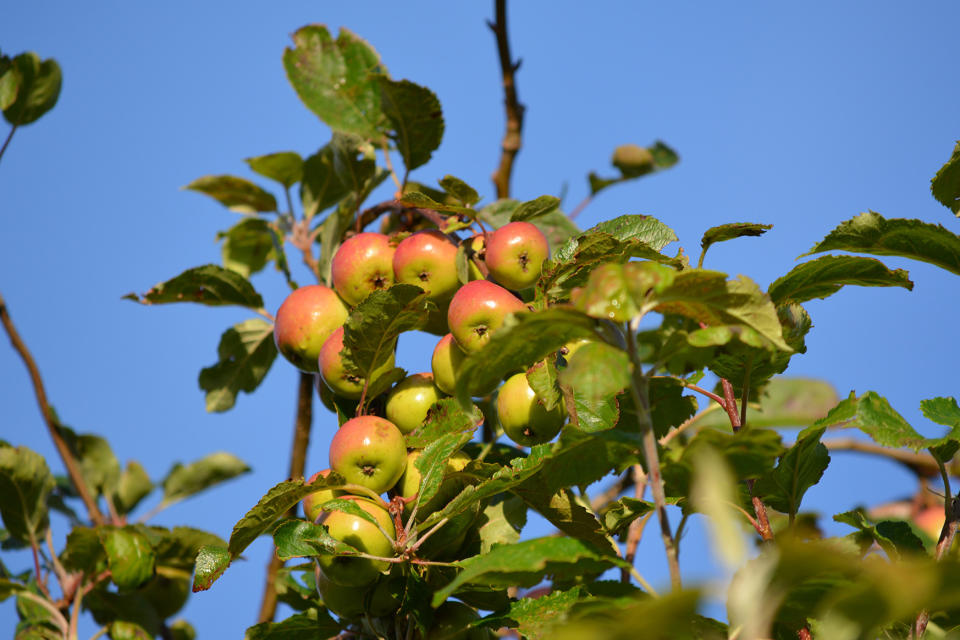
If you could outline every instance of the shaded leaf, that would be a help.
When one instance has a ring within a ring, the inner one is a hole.
[[[4,55],[0,54],[0,111],[5,110],[15,102],[21,84],[22,78],[16,66],[13,65],[11,59]]]
[[[42,60],[33,51],[14,56],[11,62],[11,66],[3,76],[5,78],[2,104],[4,117],[11,125],[20,126],[34,122],[54,107],[58,99],[62,82],[62,74],[58,63],[53,58]],[[14,93],[13,88],[15,82],[16,88]]]
[[[46,505],[46,498],[54,488],[55,482],[42,456],[25,447],[16,447],[2,446],[0,450],[0,513],[5,527],[11,536],[19,540],[27,542],[41,539],[49,524],[48,511]]]
[[[308,220],[321,211],[336,204],[348,193],[348,189],[339,178],[334,167],[334,149],[329,143],[303,162],[300,195],[304,217]]]
[[[653,511],[655,507],[652,503],[634,498],[624,497],[607,505],[601,512],[603,526],[610,535],[620,535],[626,533],[630,525],[637,519]]]
[[[273,535],[278,557],[284,560],[296,557],[311,557],[323,554],[339,555],[344,556],[356,555],[360,552],[349,544],[333,538],[329,534],[326,525],[320,525],[302,520],[288,520],[277,527]]]
[[[614,151],[612,163],[620,172],[620,177],[603,178],[592,171],[588,177],[592,196],[611,185],[641,177],[648,174],[674,166],[679,160],[677,153],[661,141],[656,141],[653,146],[645,148],[633,144],[621,145]]]
[[[511,602],[508,611],[496,613],[483,619],[483,626],[494,628],[507,627],[515,629],[524,637],[533,640],[549,638],[556,627],[566,622],[568,612],[583,595],[581,586],[565,591],[556,591],[537,598],[522,598]]]
[[[478,529],[481,545],[481,553],[485,553],[498,544],[513,544],[519,541],[520,534],[527,521],[527,507],[518,496],[508,496],[503,499],[494,501],[485,507],[478,520]]]
[[[428,162],[433,152],[439,147],[444,131],[444,122],[440,103],[436,95],[430,90],[407,80],[393,81],[381,75],[379,82],[381,106],[392,131],[390,136],[404,160],[407,172]]]
[[[561,384],[568,385],[585,400],[594,402],[617,395],[630,384],[633,368],[626,353],[621,350],[602,342],[591,342],[582,346],[570,357],[568,366],[561,371],[559,375]]]
[[[250,282],[240,274],[213,264],[189,269],[172,279],[156,285],[143,295],[131,293],[123,297],[145,305],[181,302],[194,302],[211,306],[230,305],[237,305],[255,309],[263,309],[263,301]]]
[[[61,562],[64,568],[73,571],[80,571],[90,574],[95,573],[100,565],[105,565],[106,557],[97,529],[79,526],[73,528],[67,536],[65,548],[61,555]]]
[[[333,153],[333,168],[339,180],[346,188],[350,192],[358,195],[358,202],[362,201],[375,178],[377,171],[375,152],[373,145],[358,136],[340,132],[335,132],[330,143]]]
[[[139,529],[133,526],[120,527],[103,527],[98,529],[100,540],[106,555],[111,574],[111,580],[121,589],[132,589],[144,583],[153,576],[156,558],[149,540]]]
[[[551,411],[563,400],[559,386],[558,370],[553,357],[549,357],[536,363],[526,371],[527,382],[537,397],[537,401],[543,406],[546,411]]]
[[[336,209],[327,216],[319,227],[321,248],[317,266],[318,278],[325,282],[332,282],[332,261],[341,243],[344,234],[354,220],[355,209],[354,204],[356,198],[352,194],[343,199]]]
[[[908,272],[902,269],[890,270],[880,261],[870,258],[850,256],[823,256],[794,267],[789,273],[773,282],[769,288],[769,295],[775,304],[790,302],[801,303],[816,298],[825,298],[837,292],[845,285],[874,286],[897,286],[912,290],[913,284],[908,277]]]
[[[696,615],[700,594],[695,591],[675,591],[657,598],[641,598],[629,606],[615,606],[593,613],[588,609],[586,614],[578,619],[572,619],[550,636],[552,640],[632,640],[640,637],[646,640],[721,640],[728,637],[724,626]]]
[[[830,461],[828,450],[820,441],[826,427],[810,427],[799,434],[795,443],[780,458],[775,468],[757,481],[754,486],[755,491],[770,507],[787,514],[792,518],[798,513],[803,496],[809,488],[819,482]]]
[[[155,535],[154,546],[158,566],[179,571],[192,571],[199,553],[204,546],[225,548],[226,542],[216,535],[212,533],[189,527],[178,526],[169,530],[157,527],[149,529]]]
[[[120,475],[116,488],[113,494],[113,503],[118,513],[122,515],[130,513],[153,489],[153,484],[144,468],[137,461],[129,461],[125,469]]]
[[[341,355],[346,372],[366,378],[387,361],[394,350],[398,336],[403,332],[421,328],[426,321],[429,307],[425,292],[418,287],[407,284],[396,284],[386,290],[375,290],[351,312],[344,326],[344,347]]]
[[[529,221],[535,218],[549,214],[558,209],[560,203],[560,199],[549,195],[543,195],[531,201],[527,201],[518,205],[511,215],[510,221]]]
[[[298,153],[290,151],[273,153],[254,157],[246,158],[245,161],[254,172],[278,182],[287,188],[300,181],[303,174],[303,160]]]
[[[200,388],[206,392],[206,411],[211,412],[222,412],[230,409],[234,406],[238,392],[252,393],[261,383],[275,360],[277,353],[273,332],[273,325],[259,318],[253,318],[235,325],[223,333],[218,348],[219,360],[216,364],[201,370],[198,381]]]
[[[483,415],[476,406],[471,406],[469,410],[465,409],[453,398],[442,398],[430,408],[426,422],[405,436],[407,447],[421,449],[443,436],[452,433],[472,435],[483,420]]]
[[[710,539],[714,552],[728,568],[736,568],[746,559],[747,547],[742,530],[742,517],[736,509],[737,499],[736,481],[724,458],[707,445],[698,450],[694,459],[694,474],[690,497],[691,504],[697,511],[707,516],[710,532]]]
[[[400,200],[405,206],[427,209],[433,211],[449,213],[466,216],[472,218],[477,214],[474,210],[464,206],[442,203],[435,200],[424,193],[417,191],[404,192]]]
[[[874,541],[884,550],[891,559],[900,559],[903,555],[916,554],[925,554],[925,549],[921,540],[915,535],[907,522],[895,520],[882,521],[874,525],[868,522],[863,512],[859,510],[853,510],[833,516],[833,520],[849,525],[859,530],[862,535],[858,536],[861,547],[865,552]]]
[[[339,624],[333,620],[325,610],[311,609],[303,613],[296,614],[280,622],[267,622],[261,623],[247,629],[244,636],[245,640],[314,640],[336,636],[340,632],[341,628]]]
[[[709,228],[704,234],[701,240],[701,247],[704,252],[714,243],[726,241],[742,237],[761,236],[774,226],[770,224],[754,223],[729,223]]]
[[[573,390],[574,412],[571,416],[571,424],[577,429],[586,433],[591,433],[611,429],[616,426],[620,418],[620,409],[618,401],[615,397],[609,397],[598,400],[592,400],[585,398],[579,391]],[[568,414],[569,412],[569,399],[568,402]]]
[[[58,430],[72,454],[79,464],[81,472],[85,482],[95,495],[113,492],[120,478],[120,465],[106,439],[92,434],[77,434],[71,429],[63,425],[58,425]]]
[[[459,178],[448,174],[438,182],[445,192],[466,206],[471,207],[477,203],[480,199],[478,192],[464,181]]]
[[[201,547],[196,558],[194,580],[192,588],[193,592],[208,590],[229,566],[233,558],[226,547],[207,545]]]
[[[958,141],[949,160],[941,167],[931,181],[931,191],[934,197],[942,204],[950,209],[960,218],[960,141]]]
[[[833,386],[826,381],[799,377],[778,377],[773,378],[764,386],[758,405],[750,403],[747,422],[753,427],[761,428],[780,427],[804,427],[824,417],[840,401]],[[729,429],[729,419],[723,411],[716,411],[698,420],[697,424],[703,427]]]
[[[195,191],[210,196],[231,210],[239,213],[276,212],[278,208],[275,197],[254,183],[240,177],[228,175],[211,175],[199,178],[186,185],[183,189]]]
[[[218,484],[252,470],[244,462],[232,454],[224,452],[217,452],[206,456],[195,462],[185,465],[178,463],[174,465],[163,481],[164,495],[164,501],[170,503],[184,499]]]
[[[247,278],[252,274],[264,268],[273,255],[274,251],[274,243],[270,224],[262,218],[246,217],[228,230],[217,234],[217,239],[222,240],[221,251],[222,262],[224,267],[234,271]]]

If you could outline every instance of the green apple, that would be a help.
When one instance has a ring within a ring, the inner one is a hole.
[[[399,243],[393,257],[393,268],[396,282],[416,285],[423,289],[432,301],[449,300],[459,286],[456,268],[457,246],[444,234],[437,230],[424,230],[410,235]]]
[[[496,637],[492,629],[476,627],[469,628],[466,626],[480,619],[478,612],[467,605],[460,602],[448,600],[439,606],[434,613],[433,623],[424,640],[491,640]]]
[[[331,272],[334,288],[349,305],[354,306],[360,303],[373,291],[389,288],[394,282],[393,261],[394,247],[386,235],[372,232],[361,232],[344,241],[336,252],[331,263]]]
[[[323,601],[325,607],[340,618],[352,619],[361,617],[366,612],[365,599],[366,592],[361,588],[346,586],[338,584],[329,580],[320,569],[320,564],[315,564],[315,577],[316,587]]]
[[[341,327],[332,333],[321,349],[318,357],[319,373],[324,382],[332,392],[342,397],[355,400],[361,397],[365,379],[346,372],[341,355],[343,350],[344,329]],[[394,368],[395,364],[395,356],[392,352],[388,359],[373,372],[375,378]]]
[[[563,424],[566,416],[563,400],[549,412],[545,409],[528,383],[525,372],[520,372],[508,378],[501,387],[497,399],[497,411],[500,422],[507,436],[520,445],[531,446],[548,442],[556,436]]]
[[[331,442],[329,456],[331,469],[344,476],[348,483],[360,485],[370,489],[376,493],[383,493],[392,488],[403,474],[406,463],[407,451],[404,437],[394,424],[380,417],[369,415],[356,417],[344,423],[335,434]]]
[[[455,395],[456,382],[462,363],[466,359],[466,355],[456,343],[452,334],[448,333],[438,342],[433,352],[431,360],[431,366],[435,385],[443,392],[449,395]]]
[[[458,290],[451,301],[448,311],[448,325],[458,345],[468,354],[476,352],[483,348],[489,340],[491,334],[499,328],[508,314],[527,311],[526,305],[514,295],[502,287],[486,280],[470,281]]]
[[[461,492],[467,483],[463,479],[456,477],[448,477],[463,470],[472,459],[462,451],[456,451],[446,462],[443,479],[440,488],[435,496],[428,503],[419,505],[417,518],[422,521],[425,517],[444,506]],[[407,456],[404,473],[396,487],[397,492],[404,498],[412,498],[419,490],[422,477],[420,472],[415,465],[421,454],[420,450],[413,450]]]
[[[539,279],[542,265],[549,255],[549,246],[545,235],[534,225],[528,222],[519,221],[509,223],[499,228],[488,236],[486,244],[485,262],[492,278],[509,289],[520,290],[530,287]]]
[[[417,373],[407,377],[399,383],[390,391],[386,401],[386,418],[394,424],[402,433],[407,434],[423,424],[427,417],[430,407],[445,395],[434,384],[432,373]]]
[[[322,346],[334,331],[343,325],[349,313],[347,308],[334,290],[321,285],[310,285],[301,287],[290,293],[281,305],[275,316],[274,337],[278,351],[289,361],[304,372],[318,372],[318,357]]]
[[[367,554],[380,557],[392,557],[394,553],[393,544],[376,525],[362,518],[340,511],[323,512],[317,523],[327,526],[329,535],[333,538],[350,545]],[[323,575],[330,581],[345,586],[361,587],[372,584],[391,564],[387,562],[352,556],[337,556],[324,554],[316,558]],[[356,496],[347,496],[343,499],[355,501],[358,506],[376,519],[382,529],[392,536],[396,536],[393,520],[387,510],[370,500]]]
[[[486,242],[485,234],[478,233],[460,242],[460,250],[464,252],[468,261],[468,281],[480,280],[485,278],[484,274],[478,266],[478,263],[484,264],[485,260]]]
[[[326,502],[333,499],[347,494],[345,490],[331,489],[322,489],[306,496],[302,502],[304,512],[306,519],[314,523],[322,513],[321,506]],[[308,484],[313,482],[322,477],[324,478],[329,475],[331,469],[325,469],[314,474],[307,480]]]
[[[652,153],[648,149],[635,144],[626,144],[617,147],[612,157],[612,164],[621,171],[624,177],[628,178],[641,176],[652,171],[655,167],[655,160]]]

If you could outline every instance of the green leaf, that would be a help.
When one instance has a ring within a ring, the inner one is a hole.
[[[333,538],[329,535],[326,525],[320,525],[302,520],[287,520],[276,528],[273,535],[278,557],[284,560],[297,557],[311,557],[323,554],[346,556],[356,555],[360,552],[349,544]]]
[[[344,348],[341,354],[346,372],[367,378],[387,361],[394,350],[398,336],[403,332],[421,328],[426,321],[429,307],[425,292],[418,287],[407,284],[395,284],[390,289],[374,291],[351,312],[344,326]]]
[[[602,342],[590,342],[579,348],[569,360],[569,365],[559,373],[560,383],[569,386],[585,400],[594,402],[617,395],[630,384],[633,368],[626,353],[621,350]]]
[[[0,513],[5,527],[12,537],[25,542],[41,540],[49,524],[48,511],[46,505],[46,498],[54,488],[55,482],[43,457],[31,450],[24,447],[5,447],[0,447]]]
[[[160,634],[160,627],[161,621],[156,610],[151,602],[138,591],[113,592],[101,587],[84,596],[84,608],[89,610],[93,615],[94,620],[99,624],[110,626],[116,621],[121,621],[134,624],[147,631],[150,637],[154,637]]]
[[[9,580],[4,578],[0,578],[0,602],[4,601],[14,594],[20,592],[29,590],[26,586]]]
[[[149,530],[155,535],[154,546],[158,566],[179,571],[192,571],[201,548],[208,546],[225,548],[226,542],[216,535],[205,531],[188,527],[179,526],[169,530],[155,526]]]
[[[381,106],[392,131],[390,135],[403,159],[407,172],[425,164],[430,160],[432,154],[440,145],[444,131],[444,123],[441,105],[436,95],[430,90],[407,80],[393,81],[381,75],[379,82]]]
[[[451,432],[440,437],[426,446],[414,464],[421,476],[420,487],[416,503],[425,505],[437,494],[440,489],[447,466],[447,462],[470,438],[471,434],[466,432]]]
[[[483,619],[484,626],[494,628],[506,627],[516,629],[525,639],[538,640],[552,637],[555,628],[566,623],[567,614],[582,596],[582,587],[575,587],[566,591],[555,591],[538,598],[522,598],[511,602],[508,611],[496,613]]]
[[[426,209],[439,212],[443,212],[466,216],[473,219],[478,213],[467,207],[439,202],[424,193],[417,191],[404,192],[400,200],[405,206]]]
[[[355,501],[336,498],[324,502],[321,506],[321,510],[327,512],[340,511],[353,516],[358,517],[378,526],[378,521],[370,514],[363,509],[359,507]]]
[[[325,282],[332,282],[332,261],[341,243],[344,234],[354,220],[355,209],[354,204],[356,198],[352,194],[343,199],[336,209],[327,216],[319,227],[321,248],[317,269],[319,279]]]
[[[195,191],[210,196],[232,211],[240,213],[249,214],[260,212],[276,212],[278,209],[275,197],[254,183],[239,177],[228,175],[209,175],[196,179],[182,188]]]
[[[448,434],[467,434],[471,436],[483,420],[483,415],[476,406],[471,406],[469,410],[465,409],[453,398],[443,398],[434,404],[429,410],[426,422],[405,436],[407,448],[421,449],[440,438]]]
[[[365,194],[370,184],[374,179],[377,172],[376,159],[374,147],[362,138],[354,135],[340,132],[335,132],[330,144],[333,151],[333,167],[339,181],[345,186],[348,191],[361,196]]]
[[[923,415],[932,421],[938,424],[950,427],[954,430],[960,430],[960,407],[954,397],[938,397],[921,401],[920,405]]]
[[[758,223],[729,223],[709,228],[704,234],[701,240],[701,247],[704,252],[714,243],[726,241],[742,237],[757,236],[761,236],[774,226],[774,225]]]
[[[186,465],[178,463],[173,466],[163,481],[164,495],[163,502],[170,503],[177,502],[209,488],[250,471],[250,467],[241,460],[232,454],[224,452],[217,452],[206,456],[196,461]]]
[[[769,294],[775,305],[790,302],[800,303],[817,298],[825,298],[837,292],[845,285],[874,286],[897,286],[912,290],[913,282],[909,280],[907,271],[900,269],[890,270],[880,261],[870,258],[850,256],[823,256],[797,266],[788,273],[772,283],[769,288]]]
[[[115,527],[99,527],[99,537],[105,551],[113,582],[121,589],[132,589],[144,583],[153,576],[156,558],[149,540],[136,526],[126,526],[121,528]]]
[[[0,55],[0,111],[5,110],[16,101],[20,86],[22,81],[22,77],[17,67],[13,65],[11,59],[1,54]]]
[[[496,500],[484,508],[477,522],[481,546],[481,554],[489,552],[496,544],[514,544],[518,542],[521,532],[527,521],[527,507],[518,496],[508,496],[502,499]]]
[[[574,389],[573,394],[574,404],[574,412],[571,416],[571,425],[582,432],[591,433],[611,429],[617,425],[620,417],[620,408],[617,399],[613,397],[609,397],[598,400],[590,400],[586,398],[579,392]],[[568,414],[569,412],[569,398],[568,401]]]
[[[247,629],[244,636],[245,640],[314,640],[336,636],[341,630],[340,625],[333,620],[325,610],[311,609],[303,613],[296,614],[280,622],[266,622],[258,624]]]
[[[589,175],[589,182],[592,196],[611,185],[641,177],[648,174],[674,166],[679,160],[677,153],[661,141],[656,141],[653,146],[644,148],[634,144],[621,145],[617,147],[613,155],[612,163],[620,172],[620,176],[613,178],[602,178],[592,171]]]
[[[229,566],[233,558],[226,547],[211,545],[201,547],[196,558],[194,579],[192,592],[207,591]]]
[[[57,62],[52,58],[41,61],[35,52],[27,52],[13,58],[11,67],[3,77],[10,77],[9,83],[6,87],[2,101],[4,118],[12,125],[21,126],[34,122],[55,106],[61,90],[62,78],[61,70]],[[12,89],[13,83],[17,84],[15,95]],[[17,75],[13,81],[13,73]]]
[[[897,412],[893,409],[885,398],[872,391],[864,394],[858,398],[852,393],[829,412],[827,416],[816,422],[814,426],[831,428],[838,427],[846,428],[855,427],[864,432],[880,445],[894,448],[907,447],[917,451],[923,448],[940,444],[939,439],[927,439],[922,436]]]
[[[875,525],[870,524],[861,510],[853,510],[833,516],[833,520],[842,523],[847,524],[859,530],[862,535],[858,536],[861,547],[864,552],[875,542],[894,560],[899,559],[905,555],[918,554],[926,554],[922,541],[915,535],[907,522],[894,520],[888,520],[879,522]]]
[[[819,482],[830,461],[828,450],[820,441],[826,427],[810,427],[799,434],[795,443],[780,458],[775,468],[757,481],[754,486],[754,490],[770,507],[787,514],[792,518],[798,513],[803,496],[809,488]]]
[[[309,220],[318,213],[332,206],[344,198],[348,192],[347,186],[343,184],[338,176],[334,166],[334,150],[332,145],[328,144],[306,159],[303,164],[300,194],[304,217]]]
[[[168,626],[170,633],[170,640],[195,640],[196,636],[196,633],[193,627],[186,621],[181,619],[175,621]]]
[[[491,335],[489,343],[481,350],[467,357],[463,362],[457,380],[457,397],[464,406],[468,406],[470,397],[482,391],[492,388],[509,373],[526,368],[529,363],[538,361],[557,351],[564,344],[578,338],[597,338],[593,320],[580,312],[565,308],[552,308],[540,312],[512,314],[506,318],[501,328]]]
[[[836,391],[830,383],[820,380],[797,377],[778,377],[770,380],[764,387],[758,405],[750,402],[748,422],[752,427],[760,428],[781,427],[804,427],[824,417],[839,401]],[[729,419],[723,411],[716,411],[696,421],[700,428],[729,428]]]
[[[201,370],[198,381],[200,388],[206,392],[206,411],[211,412],[223,412],[232,408],[240,391],[251,393],[259,386],[275,360],[277,352],[273,334],[273,325],[259,318],[252,318],[235,325],[223,333],[218,348],[218,363]]]
[[[151,640],[155,637],[152,634],[136,623],[124,620],[115,620],[110,624],[109,637],[113,640]]]
[[[355,134],[368,139],[382,138],[385,123],[381,108],[380,89],[376,80],[378,76],[386,73],[377,53],[369,44],[347,29],[341,28],[335,41],[324,25],[309,25],[299,29],[293,34],[294,48],[285,48],[283,62],[289,81],[306,106],[335,131]]]
[[[729,568],[736,568],[746,559],[747,548],[742,529],[742,517],[735,508],[737,497],[736,481],[723,456],[708,446],[699,448],[693,460],[694,466],[693,484],[691,488],[690,501],[697,511],[707,516],[710,532],[710,539],[716,556]]]
[[[66,545],[61,556],[61,562],[66,569],[72,571],[81,571],[88,574],[94,574],[101,565],[105,568],[106,556],[97,529],[86,527],[78,526],[73,528],[67,536]]]
[[[526,371],[527,382],[536,394],[538,402],[548,411],[552,411],[563,400],[559,386],[559,376],[554,357],[548,357],[536,363]]]
[[[634,521],[653,511],[655,507],[652,503],[628,497],[623,497],[616,501],[608,504],[602,511],[600,515],[605,529],[610,535],[625,535],[629,527]]]
[[[673,427],[678,427],[697,412],[698,406],[695,398],[691,395],[682,395],[686,388],[681,381],[670,377],[656,377],[650,380],[649,389],[650,418],[653,424],[654,431],[658,438],[662,437]],[[636,411],[632,406],[627,410]]]
[[[477,203],[480,199],[478,192],[464,181],[459,178],[448,174],[438,181],[440,185],[446,193],[467,207],[471,207]]]
[[[137,461],[129,461],[125,469],[120,475],[116,488],[113,494],[113,503],[118,513],[122,515],[130,513],[153,489],[153,484],[144,468]]]
[[[222,240],[221,251],[223,266],[238,273],[245,278],[249,278],[251,274],[259,271],[265,267],[269,260],[273,257],[274,247],[270,224],[262,218],[246,217],[228,230],[217,234],[217,239]]]
[[[172,279],[156,285],[146,293],[140,296],[133,292],[123,297],[146,305],[182,302],[194,302],[211,306],[237,305],[255,309],[263,309],[263,300],[247,279],[233,271],[211,264],[189,269]]]
[[[931,181],[931,190],[934,197],[942,204],[950,209],[960,218],[960,141],[958,141],[949,160],[943,165]]]
[[[608,234],[621,241],[638,240],[658,252],[678,239],[675,233],[671,228],[652,216],[631,214],[621,216],[599,223],[587,231],[585,235],[592,232]]]
[[[120,477],[120,465],[107,440],[99,436],[88,434],[77,434],[71,429],[63,425],[58,425],[58,430],[72,454],[79,463],[82,475],[89,488],[97,495],[105,493],[111,493],[116,487]]]
[[[512,213],[510,219],[512,221],[529,221],[535,218],[543,216],[557,210],[560,204],[560,199],[556,197],[548,195],[543,195],[534,200],[521,203]]]
[[[401,381],[408,376],[408,372],[401,368],[395,367],[379,373],[375,371],[372,379],[368,386],[366,397],[368,399],[372,399],[390,390],[393,386]]]
[[[551,640],[631,640],[638,637],[647,640],[721,640],[728,637],[727,631],[721,624],[696,615],[700,594],[695,591],[674,591],[657,598],[642,598],[629,606],[616,606],[569,621],[550,635]],[[730,637],[746,637],[734,635]]]
[[[530,587],[540,582],[546,574],[556,579],[571,578],[592,572],[601,572],[609,568],[627,566],[623,560],[599,553],[595,548],[575,539],[560,537],[546,537],[520,542],[516,544],[495,547],[487,553],[458,562],[462,570],[453,581],[434,594],[433,607],[438,606],[454,593],[459,586],[466,584],[479,584],[508,587],[513,586]]]
[[[272,179],[288,188],[300,181],[303,174],[303,160],[298,153],[290,151],[273,153],[265,155],[247,158],[245,160],[251,170],[265,177]]]
[[[887,219],[873,211],[859,215],[842,223],[804,255],[836,250],[887,256],[900,256],[930,263],[960,276],[960,237],[941,226],[916,220],[902,219]]]
[[[672,283],[677,274],[674,270],[652,262],[632,262],[625,264],[608,263],[595,268],[590,274],[588,282],[573,299],[574,306],[590,316],[620,322],[627,322],[653,308],[652,295],[666,290]]]

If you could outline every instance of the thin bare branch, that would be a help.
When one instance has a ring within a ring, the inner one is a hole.
[[[506,118],[506,129],[501,145],[502,150],[499,164],[492,177],[498,198],[510,198],[510,183],[514,161],[522,146],[522,130],[525,108],[519,101],[516,86],[515,75],[521,64],[519,60],[514,62],[511,55],[508,36],[506,0],[495,0],[495,21],[487,23],[495,35],[501,70]]]
[[[887,458],[903,465],[920,477],[930,478],[935,477],[940,473],[935,459],[929,455],[898,449],[891,449],[869,442],[852,438],[835,438],[821,441],[830,451],[850,451],[869,454]]]

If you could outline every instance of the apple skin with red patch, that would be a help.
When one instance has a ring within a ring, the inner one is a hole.
[[[501,327],[508,314],[528,311],[526,305],[506,289],[492,282],[484,280],[470,281],[460,288],[451,300],[447,317],[450,330],[459,347],[468,354],[477,352],[487,344],[491,334]]]
[[[344,423],[335,434],[330,445],[329,459],[331,469],[343,476],[349,483],[363,486],[379,494],[384,493],[395,485],[403,473],[406,463],[407,452],[404,436],[394,424],[380,417],[369,415],[356,417]]]
[[[457,275],[456,266],[457,246],[444,234],[436,230],[423,230],[409,236],[399,243],[393,257],[393,269],[396,282],[414,285],[423,289],[430,300],[437,301],[449,300],[460,285]]]
[[[331,271],[334,288],[348,305],[355,306],[361,302],[373,291],[387,289],[394,284],[393,258],[395,249],[387,235],[370,232],[363,232],[350,237],[339,247],[332,260]]]
[[[314,373],[318,371],[318,356],[323,344],[337,328],[341,328],[350,312],[335,291],[322,285],[309,285],[301,287],[290,293],[281,305],[275,316],[274,337],[278,351],[289,361],[303,371]]]
[[[536,226],[528,222],[516,221],[499,228],[487,237],[485,256],[485,262],[492,278],[497,282],[509,289],[518,291],[531,287],[539,278],[543,262],[549,257],[549,247],[546,237]]]
[[[362,377],[349,374],[345,369],[342,358],[344,331],[343,326],[334,331],[321,348],[318,360],[320,377],[332,392],[342,397],[355,400],[361,397],[365,381]],[[394,368],[395,364],[395,356],[392,352],[389,357],[381,366],[374,370],[373,379]]]

